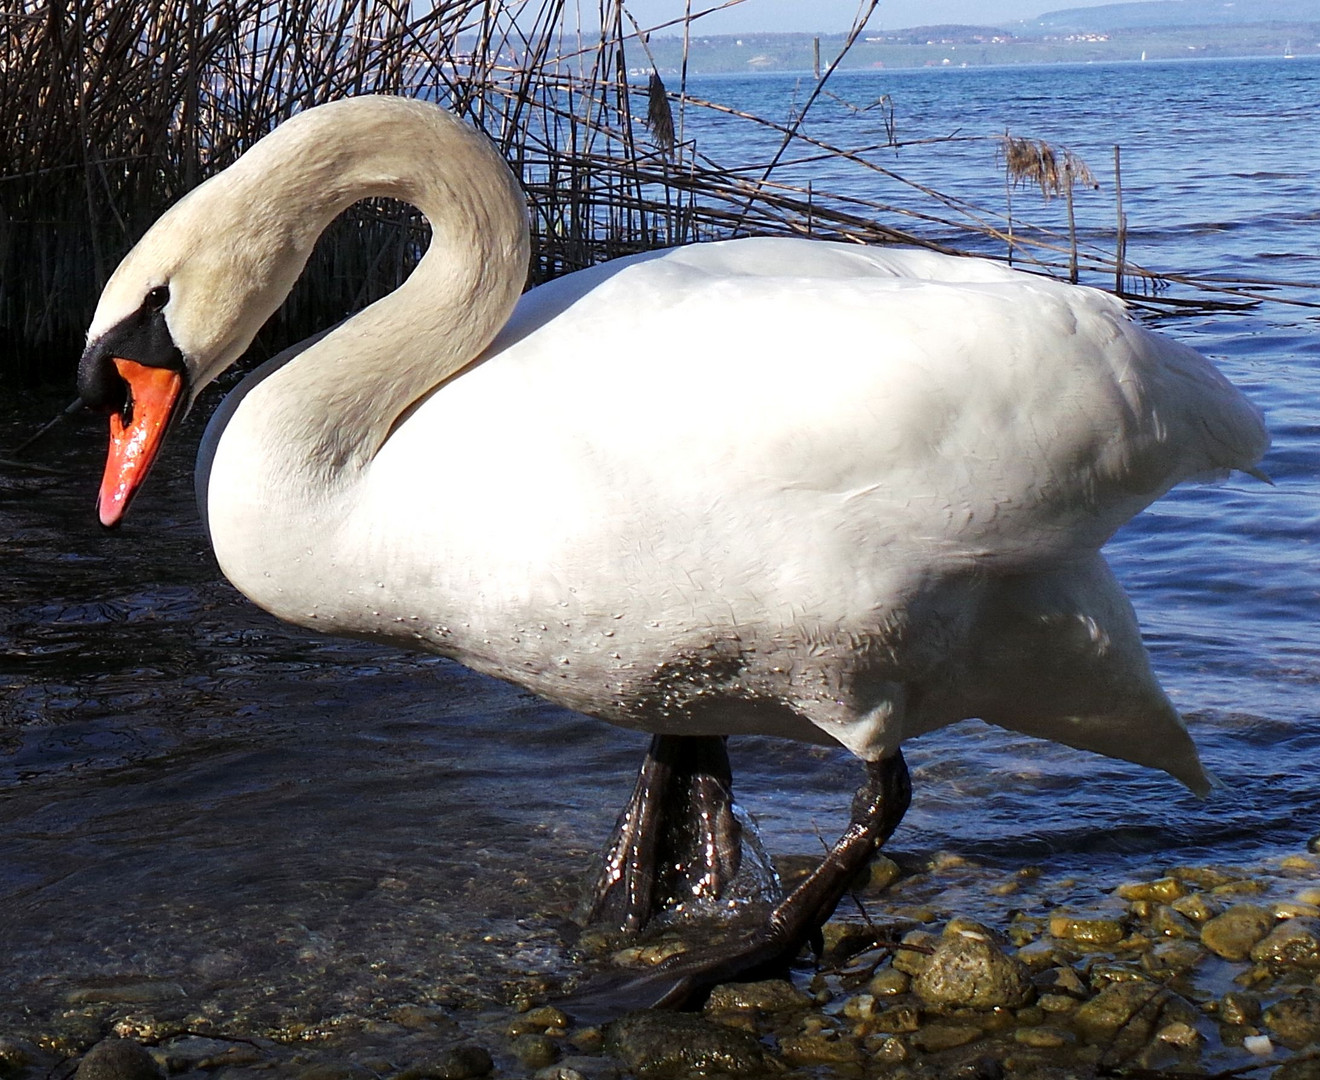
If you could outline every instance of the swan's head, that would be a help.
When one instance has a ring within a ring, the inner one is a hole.
[[[390,196],[415,204],[438,228],[456,298],[484,288],[492,297],[483,304],[490,317],[474,320],[458,299],[452,305],[451,332],[462,328],[471,340],[452,334],[456,353],[472,344],[464,363],[483,348],[513,306],[527,267],[527,220],[521,194],[509,170],[487,139],[437,105],[391,97],[367,96],[336,101],[301,112],[255,144],[238,161],[194,190],[161,217],[117,268],[100,297],[78,374],[79,397],[89,406],[110,413],[111,446],[98,506],[103,525],[117,524],[155,457],[172,419],[186,408],[208,382],[239,358],[294,285],[320,232],[342,210],[361,197]]]
[[[284,299],[304,266],[315,232],[294,229],[277,214],[267,212],[247,183],[241,163],[197,188],[162,216],[118,266],[100,297],[78,372],[78,392],[85,405],[110,414],[110,448],[98,502],[100,521],[108,527],[118,523],[146,475],[174,418],[185,412],[202,388],[242,355],[262,325]]]

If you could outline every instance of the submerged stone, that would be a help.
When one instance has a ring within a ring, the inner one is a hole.
[[[473,1044],[465,1044],[451,1048],[433,1058],[401,1071],[394,1080],[471,1080],[488,1075],[494,1068],[492,1057],[483,1047]]]
[[[919,1049],[929,1054],[966,1045],[984,1037],[985,1033],[981,1028],[972,1026],[938,1022],[925,1026],[912,1036],[912,1042]]]
[[[711,992],[706,1004],[706,1012],[719,1013],[734,1011],[755,1011],[773,1013],[806,1008],[809,1003],[807,998],[787,981],[782,979],[776,979],[747,983],[718,984]]]
[[[0,1076],[7,1076],[19,1073],[26,1069],[36,1066],[41,1056],[36,1047],[29,1043],[12,1038],[0,1037]]]
[[[1320,1080],[1320,1058],[1303,1056],[1289,1060],[1283,1064],[1271,1075],[1271,1080]]]
[[[1320,1045],[1320,992],[1309,988],[1303,990],[1294,997],[1277,1001],[1263,1011],[1262,1022],[1289,1049],[1298,1050]]]
[[[1080,1006],[1073,1015],[1073,1021],[1079,1033],[1092,1042],[1104,1042],[1121,1038],[1127,1044],[1146,1042],[1161,1028],[1174,1023],[1195,1024],[1198,1013],[1190,1003],[1158,985],[1142,981],[1110,983],[1094,998]]]
[[[75,1073],[75,1080],[163,1080],[164,1074],[150,1053],[140,1044],[130,1039],[110,1038],[102,1041],[93,1046],[82,1059]]]
[[[685,1077],[695,1072],[715,1072],[736,1075],[747,1075],[765,1072],[765,1054],[759,1042],[750,1034],[717,1024],[697,1015],[678,1013],[641,1012],[627,1015],[609,1026],[604,1049],[621,1059],[634,1072],[643,1077]]]

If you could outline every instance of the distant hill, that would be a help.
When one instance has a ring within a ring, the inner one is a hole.
[[[1320,0],[1153,0],[1143,3],[1120,3],[1048,12],[1033,19],[993,26],[942,24],[865,32],[842,63],[845,69],[938,67],[1244,57],[1320,56]],[[776,71],[812,72],[816,59],[827,65],[843,46],[843,34],[747,33],[740,35],[701,35],[699,19],[694,24],[685,65],[682,37],[657,34],[650,42],[651,56],[666,79],[685,67],[694,74]],[[633,69],[633,76],[645,76],[650,67]]]
[[[1052,11],[1024,21],[1018,31],[1055,32],[1111,32],[1119,30],[1205,26],[1238,26],[1274,23],[1314,23],[1320,29],[1320,3],[1315,0],[1156,0],[1156,2],[1110,4],[1093,7]]]

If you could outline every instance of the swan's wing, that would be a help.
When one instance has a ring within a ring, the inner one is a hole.
[[[557,466],[561,493],[574,486],[629,491],[659,507],[715,505],[758,522],[767,515],[817,513],[850,538],[869,531],[872,544],[920,544],[944,555],[1031,565],[1096,548],[1121,524],[1179,481],[1204,473],[1254,466],[1267,442],[1258,412],[1195,351],[1141,328],[1112,297],[974,261],[918,252],[769,240],[703,245],[598,268],[528,294],[488,363],[444,390],[431,405],[450,414],[472,412],[467,394],[497,398],[510,432],[527,434]]]
[[[744,659],[787,655],[793,682],[775,692],[827,735],[870,757],[921,730],[969,715],[1167,769],[1197,788],[1205,783],[1189,740],[1149,669],[1133,614],[1095,551],[1118,526],[1177,481],[1208,470],[1252,466],[1266,445],[1258,413],[1196,352],[1141,329],[1108,297],[968,260],[814,244],[739,242],[661,253],[572,276],[528,295],[484,360],[422,402],[379,453],[359,516],[385,566],[398,536],[406,536],[408,588],[461,612],[470,654],[508,640],[563,641],[561,660],[530,659],[527,671],[488,666],[579,708],[607,708],[570,693],[637,676],[637,687],[681,650],[733,641]],[[775,711],[751,719],[751,730],[788,732],[773,727]],[[906,686],[918,687],[926,704],[912,708]]]

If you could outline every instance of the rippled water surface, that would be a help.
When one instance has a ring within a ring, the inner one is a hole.
[[[257,1024],[319,1023],[404,1001],[496,999],[526,971],[565,975],[564,926],[591,856],[625,797],[645,740],[562,711],[438,659],[307,635],[257,612],[221,580],[195,517],[188,453],[204,421],[198,410],[117,535],[100,533],[91,512],[104,436],[91,419],[53,436],[42,458],[57,474],[0,471],[0,518],[4,537],[0,733],[0,1026],[39,1027],[98,981],[148,981],[194,1010]],[[950,851],[993,869],[1033,864],[1100,883],[1150,873],[1172,861],[1253,862],[1300,850],[1320,828],[1315,771],[1320,733],[1320,422],[1320,321],[1315,310],[1272,302],[1249,311],[1165,318],[1165,330],[1213,356],[1264,408],[1276,442],[1266,462],[1274,487],[1246,478],[1178,490],[1126,528],[1107,550],[1138,610],[1157,668],[1223,787],[1202,803],[1163,775],[968,723],[911,745],[916,800],[893,846],[914,863]],[[1320,64],[1299,61],[849,75],[831,86],[856,103],[891,94],[901,138],[1010,130],[1058,141],[1098,163],[1122,143],[1131,258],[1155,268],[1297,281],[1320,280]],[[775,853],[812,853],[839,830],[858,772],[842,753],[749,739],[732,748],[739,792]],[[897,171],[991,205],[1003,194],[990,143],[886,152]],[[798,91],[794,77],[706,80],[698,92],[768,116],[786,113]],[[876,115],[823,107],[811,133],[843,146],[874,142]],[[26,400],[4,406],[0,445],[14,445],[58,403]],[[1078,203],[1084,227],[1101,233],[1113,209],[1105,194]],[[729,128],[693,125],[724,162],[739,153]],[[968,911],[984,903],[973,875],[962,900]]]

